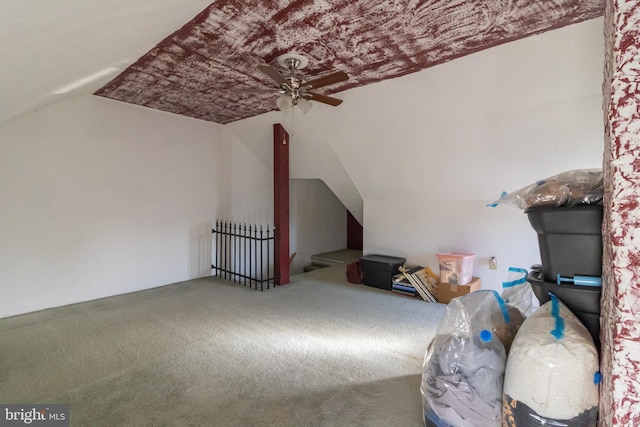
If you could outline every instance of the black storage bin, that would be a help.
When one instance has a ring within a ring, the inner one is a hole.
[[[360,260],[363,273],[363,281],[365,285],[371,286],[387,290],[391,290],[392,286],[392,277],[399,272],[399,267],[405,263],[406,259],[404,258],[385,255],[371,254],[373,255],[368,255],[362,256]]]
[[[599,338],[600,328],[600,309],[601,287],[576,285],[570,284],[558,284],[554,282],[547,282],[543,280],[543,273],[539,270],[532,270],[529,274],[527,278],[537,299],[538,299],[541,305],[550,300],[549,292],[556,295],[576,316],[585,326],[589,331],[597,347],[600,348],[600,342]]]
[[[601,230],[603,214],[602,205],[582,205],[573,207],[544,207],[530,208],[525,211],[533,228],[537,232],[541,259],[545,281],[556,283],[558,274],[566,277],[575,275],[594,276],[601,277],[602,269],[602,239]]]

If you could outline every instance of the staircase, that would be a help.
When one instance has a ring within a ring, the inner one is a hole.
[[[313,255],[311,257],[311,264],[304,267],[304,272],[308,272],[327,267],[341,264],[346,266],[348,264],[359,260],[362,255],[362,250],[352,249],[344,249],[340,250]]]

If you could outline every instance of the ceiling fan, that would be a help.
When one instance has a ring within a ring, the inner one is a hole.
[[[342,71],[337,71],[330,74],[309,80],[306,80],[299,75],[299,71],[308,65],[308,61],[304,56],[293,53],[289,53],[281,55],[277,59],[277,63],[288,71],[284,75],[271,66],[259,66],[258,69],[276,82],[279,86],[275,93],[281,93],[276,103],[279,109],[285,112],[292,111],[293,107],[297,105],[303,113],[308,112],[312,105],[311,101],[315,101],[334,106],[340,105],[343,101],[340,99],[313,92],[315,89],[336,83],[348,80],[348,74]]]

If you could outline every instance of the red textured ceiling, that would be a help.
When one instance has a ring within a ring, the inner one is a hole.
[[[320,93],[329,94],[418,71],[493,46],[603,15],[605,0],[376,0],[293,0],[220,0],[215,2],[180,29],[161,42],[117,77],[95,93],[100,96],[218,123],[226,123],[260,114],[275,109],[276,94],[238,94],[235,90],[275,88],[275,83],[257,69],[260,64],[276,66],[275,59],[283,53],[296,52],[308,58],[309,64],[303,71],[303,77],[319,76],[335,70],[346,71],[350,77],[348,81],[319,89]]]

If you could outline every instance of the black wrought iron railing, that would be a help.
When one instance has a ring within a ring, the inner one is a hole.
[[[214,276],[257,289],[264,290],[265,286],[268,290],[274,281],[272,273],[272,259],[275,230],[267,225],[248,224],[234,221],[216,220],[215,226],[212,230],[213,236],[213,261],[212,268]]]

